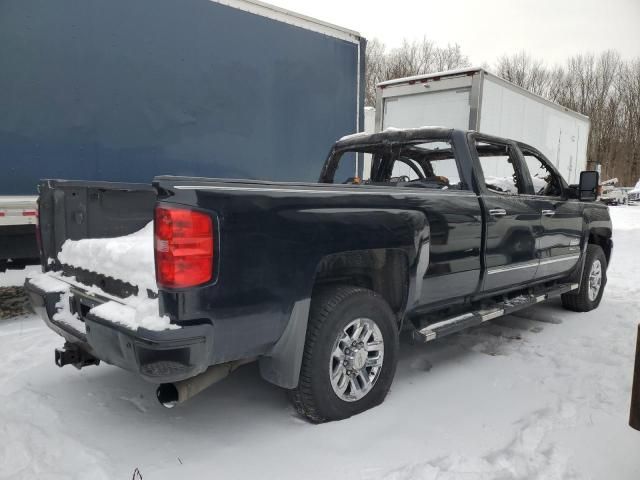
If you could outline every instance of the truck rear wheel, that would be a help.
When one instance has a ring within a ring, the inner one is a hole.
[[[601,247],[590,243],[587,247],[585,263],[580,283],[579,291],[563,294],[561,298],[564,309],[580,312],[586,312],[594,309],[599,306],[604,290],[606,283],[607,260]]]
[[[396,370],[398,346],[398,334],[395,316],[384,299],[372,291],[358,287],[340,286],[317,292],[312,299],[304,352],[298,387],[290,392],[292,402],[299,414],[316,423],[347,418],[378,405],[383,401],[389,390]]]

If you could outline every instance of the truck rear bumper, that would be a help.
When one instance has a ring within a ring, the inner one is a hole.
[[[146,380],[155,383],[167,383],[179,381],[199,374],[208,368],[213,342],[213,327],[207,324],[186,326],[173,330],[153,331],[140,328],[134,331],[89,313],[79,314],[84,324],[84,332],[53,318],[56,312],[56,306],[60,301],[62,293],[44,291],[26,279],[25,288],[34,309],[51,329],[75,347],[98,359],[138,374]]]

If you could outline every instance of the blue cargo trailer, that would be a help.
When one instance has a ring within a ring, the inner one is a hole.
[[[0,163],[0,198],[16,195],[36,195],[36,184],[40,178],[65,178],[149,183],[154,176],[163,174],[290,181],[315,181],[331,144],[344,134],[359,131],[363,121],[365,41],[358,33],[253,0],[26,0],[5,0],[0,3]],[[10,248],[0,248],[0,261],[11,257]],[[1,234],[6,225],[0,224],[0,246],[12,244]],[[5,209],[5,218],[22,216]]]

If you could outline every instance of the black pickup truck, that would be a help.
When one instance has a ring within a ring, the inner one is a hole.
[[[158,385],[158,399],[167,406],[184,401],[244,363],[257,360],[263,378],[288,390],[296,410],[314,422],[345,418],[381,403],[390,389],[397,364],[400,332],[425,343],[559,295],[566,309],[586,312],[600,305],[612,250],[612,229],[607,207],[596,202],[597,172],[582,172],[579,185],[569,186],[540,151],[522,143],[460,130],[428,127],[348,136],[333,145],[317,183],[285,183],[162,176],[145,185],[46,180],[40,184],[39,210],[43,273],[70,284],[68,307],[87,328],[74,328],[53,318],[61,307],[61,293],[32,278],[25,285],[33,304],[49,326],[66,340],[64,349],[56,350],[56,364],[80,367],[105,361],[135,372]],[[154,330],[123,325],[100,316],[94,306],[144,292],[126,278],[113,278],[60,262],[58,255],[65,241],[126,235],[145,227],[154,218],[155,273],[158,289],[145,294],[158,302],[160,314],[168,317],[172,329]],[[365,162],[369,178],[336,178],[340,163]]]

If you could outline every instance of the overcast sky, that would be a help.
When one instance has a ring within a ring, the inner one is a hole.
[[[332,23],[358,31],[368,39],[378,38],[391,47],[399,45],[403,38],[418,39],[424,36],[442,45],[458,43],[474,64],[491,63],[503,53],[512,53],[524,50],[551,63],[562,62],[567,56],[588,51],[597,52],[608,49],[617,49],[624,58],[640,57],[640,0],[389,0],[385,1],[373,0],[364,1],[344,0],[266,0],[270,3]]]

